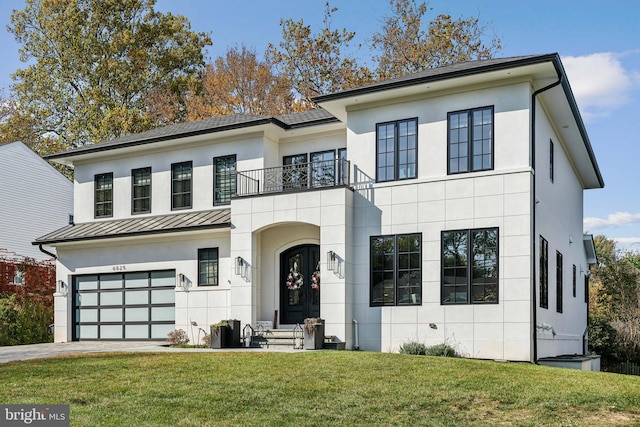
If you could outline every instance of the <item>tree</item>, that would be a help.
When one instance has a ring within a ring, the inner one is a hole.
[[[281,74],[290,78],[294,89],[301,97],[306,109],[312,108],[313,104],[310,100],[315,96],[359,86],[373,81],[373,75],[367,67],[360,66],[354,57],[343,53],[342,49],[347,49],[356,34],[345,29],[339,30],[331,30],[332,16],[338,9],[325,2],[325,11],[323,21],[324,27],[315,35],[311,35],[311,27],[304,24],[303,20],[296,21],[289,19],[279,21],[282,28],[282,40],[277,47],[269,43],[268,52],[269,57]]]
[[[592,318],[598,322],[592,322],[590,334],[598,338],[599,331],[606,331],[607,336],[615,336],[617,348],[613,353],[618,354],[621,359],[640,362],[640,271],[633,265],[638,262],[638,255],[630,251],[623,251],[617,248],[615,241],[608,239],[604,236],[596,236],[594,240],[598,261],[598,265],[593,268],[591,276],[592,286],[592,293],[590,297],[590,309],[592,313]],[[611,330],[615,331],[614,335]]]
[[[27,68],[16,70],[12,92],[20,108],[20,114],[7,121],[5,132],[16,131],[16,120],[30,121],[29,126],[34,135],[60,140],[62,146],[71,147],[115,138],[127,133],[143,131],[157,125],[146,108],[149,94],[160,88],[176,95],[179,102],[186,88],[203,69],[204,63],[202,49],[212,42],[207,34],[191,32],[188,20],[180,15],[164,14],[154,11],[155,0],[27,0],[26,7],[12,13],[9,28],[21,46],[19,51],[23,62],[32,61]]]
[[[424,29],[423,24],[426,12],[433,10],[426,3],[416,4],[414,0],[389,0],[393,14],[384,17],[382,30],[372,36],[372,47],[380,51],[376,58],[378,79],[387,79],[459,62],[492,58],[501,47],[500,39],[494,36],[485,41],[488,28],[480,23],[478,17],[461,18],[454,20],[450,15],[444,14],[437,15]]]
[[[284,75],[276,75],[269,60],[259,61],[256,52],[243,46],[240,48],[236,46],[227,50],[225,55],[217,58],[214,64],[207,65],[202,81],[202,87],[199,93],[194,92],[186,101],[187,120],[191,121],[228,114],[241,113],[260,115],[278,115],[287,113],[295,109],[294,98],[289,80]]]

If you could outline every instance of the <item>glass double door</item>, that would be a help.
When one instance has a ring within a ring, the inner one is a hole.
[[[280,270],[280,302],[281,324],[292,324],[303,323],[306,317],[320,317],[320,285],[319,246],[310,244],[297,246],[288,250],[281,255]]]

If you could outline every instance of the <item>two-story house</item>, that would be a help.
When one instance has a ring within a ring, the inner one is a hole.
[[[588,266],[595,256],[591,237],[582,235],[583,190],[604,186],[582,119],[557,53],[461,63],[316,98],[319,110],[276,117],[235,115],[164,127],[51,156],[50,159],[75,168],[75,223],[37,239],[35,243],[57,248],[58,279],[68,285],[56,295],[56,341],[99,339],[164,339],[173,328],[189,329],[192,321],[204,325],[228,318],[238,318],[243,325],[272,320],[277,328],[292,328],[308,317],[324,317],[327,331],[352,348],[390,352],[411,339],[432,345],[447,342],[468,357],[525,361],[564,354],[582,354],[586,336]]]

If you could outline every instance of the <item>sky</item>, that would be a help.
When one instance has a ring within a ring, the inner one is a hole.
[[[500,38],[503,46],[496,56],[502,57],[559,52],[580,110],[605,183],[605,189],[585,190],[584,207],[584,230],[595,235],[603,234],[618,241],[622,248],[640,251],[640,52],[640,0],[548,0],[526,1],[500,0],[431,0],[432,14],[447,13],[454,18],[476,16]],[[229,47],[245,45],[262,55],[270,42],[276,45],[281,39],[280,19],[302,19],[317,33],[322,22],[325,0],[157,0],[157,11],[185,15],[194,31],[210,33],[213,43],[207,51],[207,60],[212,61],[224,54]],[[382,17],[390,13],[388,0],[332,0],[329,4],[338,8],[332,22],[332,28],[345,28],[356,33],[354,43],[363,47],[354,53],[362,63],[370,60],[369,44],[372,34],[380,30]],[[20,62],[17,43],[6,29],[12,10],[24,8],[24,0],[1,0],[0,5],[0,43],[2,55],[0,61],[0,88],[8,88],[12,82],[11,74],[26,65]]]

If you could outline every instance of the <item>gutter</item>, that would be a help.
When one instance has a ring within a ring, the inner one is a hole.
[[[558,77],[557,81],[536,91],[532,94],[531,121],[531,168],[533,171],[532,206],[531,245],[531,255],[532,299],[532,327],[533,353],[532,362],[538,364],[537,327],[537,299],[536,286],[537,282],[536,271],[536,242],[537,238],[536,229],[536,212],[537,208],[536,201],[536,176],[535,172],[536,158],[536,97],[541,93],[551,89],[559,85],[563,82],[564,73],[558,68],[558,65],[555,60],[553,63]]]
[[[57,260],[57,255],[54,254],[48,251],[43,248],[43,244],[38,244],[38,247],[40,251],[51,257],[55,260]]]

